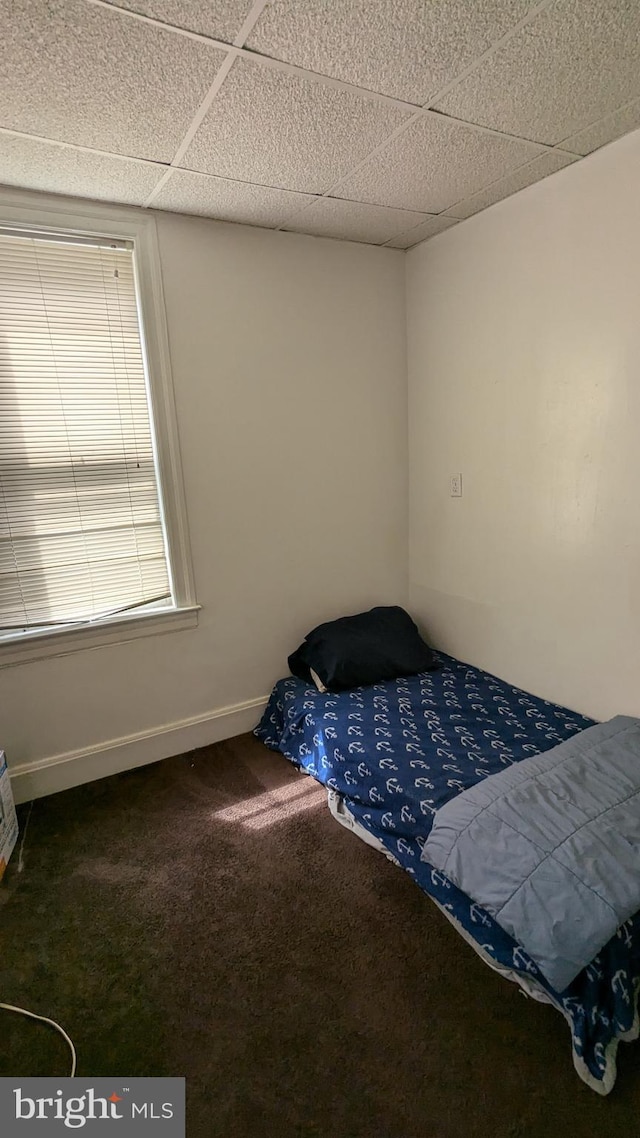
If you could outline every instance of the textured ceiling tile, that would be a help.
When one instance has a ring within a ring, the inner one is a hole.
[[[424,103],[523,17],[531,5],[530,0],[437,0],[349,0],[271,0],[247,41],[247,46],[267,55],[377,91],[413,102]]]
[[[375,244],[380,244],[423,219],[423,214],[324,197],[285,225],[286,230]]]
[[[428,213],[438,213],[539,154],[541,150],[535,144],[508,139],[466,128],[437,115],[426,115],[414,123],[352,177],[344,181],[336,192],[349,199],[416,210]]]
[[[182,165],[186,168],[253,182],[315,193],[324,191],[391,133],[407,116],[407,112],[321,84],[307,81],[242,60],[237,60],[184,158]]]
[[[491,56],[437,104],[437,108],[455,116],[528,138],[548,143],[557,143],[640,93],[640,2],[634,0],[558,0]]]
[[[0,126],[121,154],[166,161],[171,159],[225,55],[221,52],[189,39],[145,25],[117,13],[76,0],[0,0],[2,44],[0,51]]]
[[[261,186],[180,170],[175,170],[153,201],[153,208],[175,211],[260,226],[275,227],[281,224],[283,220],[312,200],[307,195]]]
[[[226,43],[232,43],[239,31],[252,5],[252,0],[118,0],[119,6],[141,14],[152,17],[166,23],[220,40]]]
[[[456,219],[439,216],[430,219],[422,224],[402,234],[387,243],[389,247],[398,248],[409,248],[432,237],[456,224]]]
[[[464,219],[476,213],[563,168],[577,160],[570,156],[559,153],[549,152],[537,159],[464,201],[458,203],[446,211],[447,216]]]
[[[58,144],[23,138],[0,133],[0,183],[35,190],[110,201],[142,205],[164,172],[165,167],[149,163],[73,150]]]
[[[562,145],[568,149],[580,154],[585,155],[633,130],[640,128],[640,98],[595,123],[578,133],[563,141]]]

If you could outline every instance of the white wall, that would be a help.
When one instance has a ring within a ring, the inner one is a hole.
[[[636,133],[458,226],[407,254],[410,456],[410,604],[442,647],[537,693],[598,717],[640,710],[640,135]],[[449,497],[449,474],[463,473],[463,498]]]
[[[0,670],[1,746],[6,749],[20,797],[49,790],[250,728],[260,713],[251,707],[217,719],[216,712],[266,695],[275,680],[287,671],[286,658],[314,623],[379,603],[407,603],[407,426],[403,253],[165,214],[157,217],[181,448],[198,599],[203,608],[198,628]],[[79,752],[82,758],[30,773],[28,764]],[[104,743],[142,735],[105,753]],[[183,726],[156,739],[153,733],[177,723]]]

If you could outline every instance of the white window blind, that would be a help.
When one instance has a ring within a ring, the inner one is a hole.
[[[144,605],[171,606],[171,586],[156,468],[152,428],[136,298],[132,243],[22,233],[0,228],[0,634],[93,620]]]

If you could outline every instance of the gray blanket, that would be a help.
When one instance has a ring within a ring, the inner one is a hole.
[[[556,991],[562,991],[605,945],[620,925],[640,909],[640,719],[620,716],[583,731],[543,754],[519,762],[461,793],[439,810],[421,856],[495,917],[496,921],[524,948]]]

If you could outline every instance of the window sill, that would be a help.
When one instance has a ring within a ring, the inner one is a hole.
[[[135,616],[117,616],[87,625],[28,633],[0,642],[0,668],[54,656],[62,656],[79,650],[96,648],[116,644],[146,636],[195,628],[198,623],[199,604],[165,611],[157,611]]]

